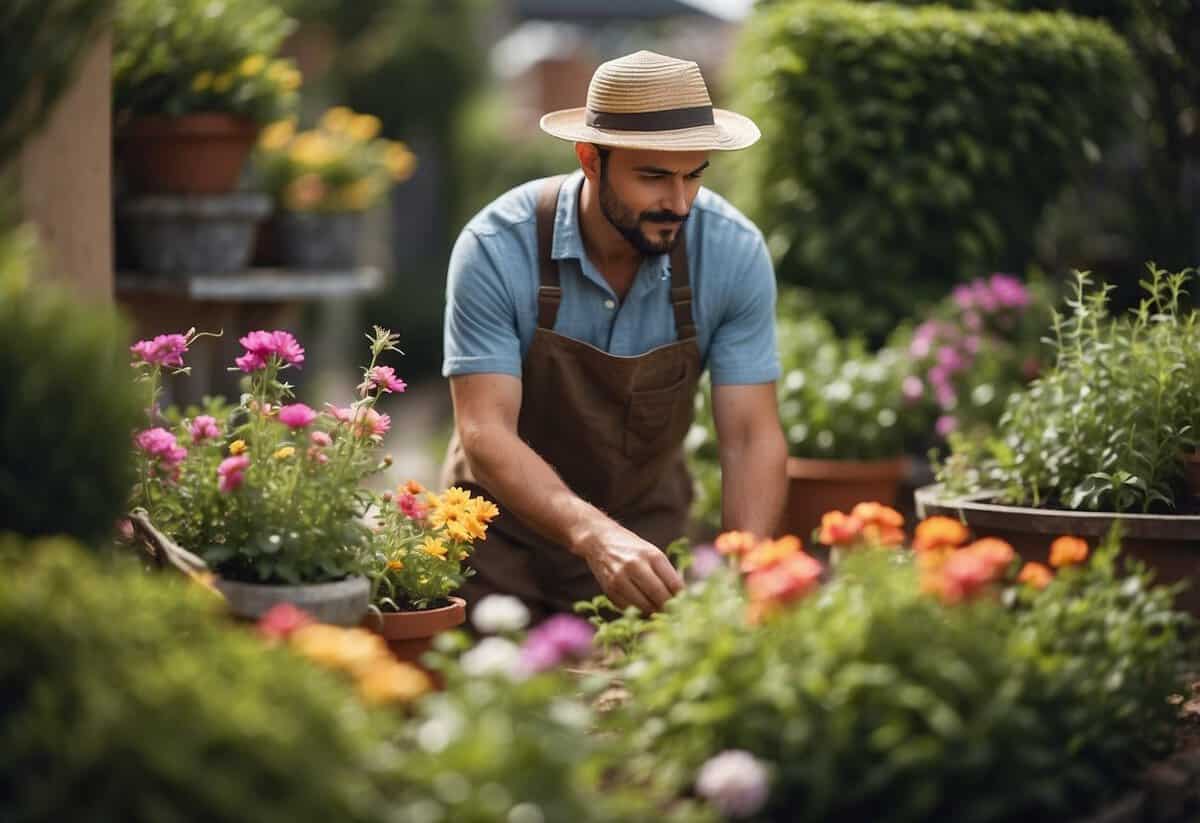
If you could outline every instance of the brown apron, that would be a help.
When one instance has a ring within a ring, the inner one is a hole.
[[[523,397],[518,423],[518,436],[553,467],[572,491],[660,549],[685,533],[693,486],[684,461],[682,442],[691,424],[701,360],[693,321],[688,263],[683,234],[671,255],[671,294],[678,340],[633,357],[616,356],[553,331],[562,294],[558,266],[551,256],[556,205],[564,177],[549,179],[538,196],[537,217],[539,268],[538,325],[522,367]],[[474,480],[456,433],[450,444],[442,476],[443,486],[461,485],[498,503],[502,514],[490,525],[487,540],[477,544],[469,563],[476,571],[459,593],[472,605],[491,592],[515,595],[529,607],[535,622],[554,612],[570,611],[573,603],[602,593],[585,561],[536,534]]]

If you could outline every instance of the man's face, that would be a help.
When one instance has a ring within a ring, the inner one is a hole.
[[[708,163],[708,152],[684,152],[619,149],[614,148],[603,165],[599,185],[599,198],[602,212],[609,221],[635,249],[644,255],[668,254],[677,243],[695,197],[701,185],[701,176]]]

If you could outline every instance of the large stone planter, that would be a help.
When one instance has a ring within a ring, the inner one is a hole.
[[[216,274],[243,271],[248,264],[257,225],[270,211],[270,198],[254,193],[236,193],[225,195],[197,196],[152,195],[130,199],[120,206],[119,215],[138,267],[148,273],[169,275]]]
[[[1178,607],[1200,617],[1200,516],[1188,515],[1120,514],[1049,509],[1002,505],[990,502],[997,495],[985,492],[956,498],[945,494],[939,484],[916,490],[917,517],[941,515],[960,519],[978,537],[997,537],[1008,541],[1025,560],[1047,562],[1050,544],[1058,536],[1069,535],[1084,538],[1094,548],[1118,520],[1123,527],[1122,551],[1155,569],[1159,582],[1191,581],[1191,586],[1177,598]]]
[[[219,578],[215,582],[216,588],[225,596],[232,614],[242,618],[256,620],[280,603],[289,603],[306,612],[319,622],[342,626],[354,626],[359,624],[368,610],[370,585],[366,577],[356,576],[338,582],[298,585],[253,584]]]
[[[358,253],[364,218],[363,212],[309,212],[284,210],[277,214],[274,223],[274,238],[281,264],[287,268],[350,271],[358,266]]]
[[[904,457],[874,461],[824,460],[791,457],[787,462],[788,486],[786,506],[779,530],[781,534],[793,534],[807,542],[812,531],[819,526],[822,515],[831,510],[849,511],[858,502],[877,502],[890,506],[896,506],[900,486],[908,467],[908,459]]]
[[[252,120],[224,113],[198,113],[181,116],[147,115],[136,117],[116,130],[115,141],[120,167],[132,190],[142,193],[219,194],[234,191],[259,131],[259,125]]]

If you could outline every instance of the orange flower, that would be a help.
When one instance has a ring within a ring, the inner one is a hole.
[[[961,602],[972,598],[984,590],[994,577],[994,569],[990,560],[978,552],[956,551],[949,555],[940,572],[940,586],[939,593],[943,601],[951,604]]]
[[[801,551],[803,546],[798,538],[789,535],[773,541],[763,541],[755,547],[742,555],[740,570],[747,574],[769,567]]]
[[[774,607],[790,603],[815,588],[819,580],[821,565],[815,558],[803,552],[796,551],[768,567],[760,569],[748,575],[746,579],[746,590],[753,607],[747,617],[754,622],[766,616]]]
[[[1053,579],[1053,572],[1043,564],[1035,562],[1027,562],[1020,571],[1018,577],[1018,581],[1039,590],[1046,588]]]
[[[755,547],[759,541],[757,537],[751,533],[743,531],[730,531],[719,535],[715,542],[715,546],[721,555],[740,555]]]
[[[1052,543],[1050,551],[1050,564],[1057,568],[1083,563],[1088,557],[1088,546],[1085,540],[1076,537],[1064,536],[1058,538]]]
[[[426,489],[422,484],[415,480],[410,479],[401,487],[401,491],[416,497],[425,493]]]
[[[941,548],[956,548],[964,543],[968,536],[967,530],[962,523],[949,517],[939,516],[934,516],[926,519],[917,525],[912,549],[919,551]]]
[[[381,659],[358,674],[357,683],[360,694],[367,703],[374,704],[390,703],[394,702],[407,703],[431,690],[432,682],[424,672],[410,664],[385,659]]]
[[[858,518],[866,524],[872,524],[894,528],[902,528],[904,524],[904,516],[894,509],[876,502],[863,502],[856,505],[850,515]]]
[[[820,543],[829,546],[843,547],[855,544],[862,535],[864,523],[860,518],[836,510],[825,513],[822,517],[818,539]]]
[[[1011,545],[1005,541],[995,538],[982,538],[965,547],[962,551],[977,554],[991,564],[994,576],[1000,575],[1009,567],[1016,555]]]
[[[388,570],[392,570],[396,571],[403,570],[404,566],[403,561],[399,559],[395,559],[388,562],[387,566]]]

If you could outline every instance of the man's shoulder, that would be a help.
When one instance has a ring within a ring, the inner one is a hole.
[[[481,238],[530,230],[536,220],[536,204],[541,187],[547,178],[540,178],[523,183],[498,196],[478,212],[463,228]]]
[[[716,231],[740,237],[748,241],[759,241],[762,236],[758,227],[739,210],[720,195],[710,189],[701,187],[693,203],[692,209],[702,215],[707,231]]]

